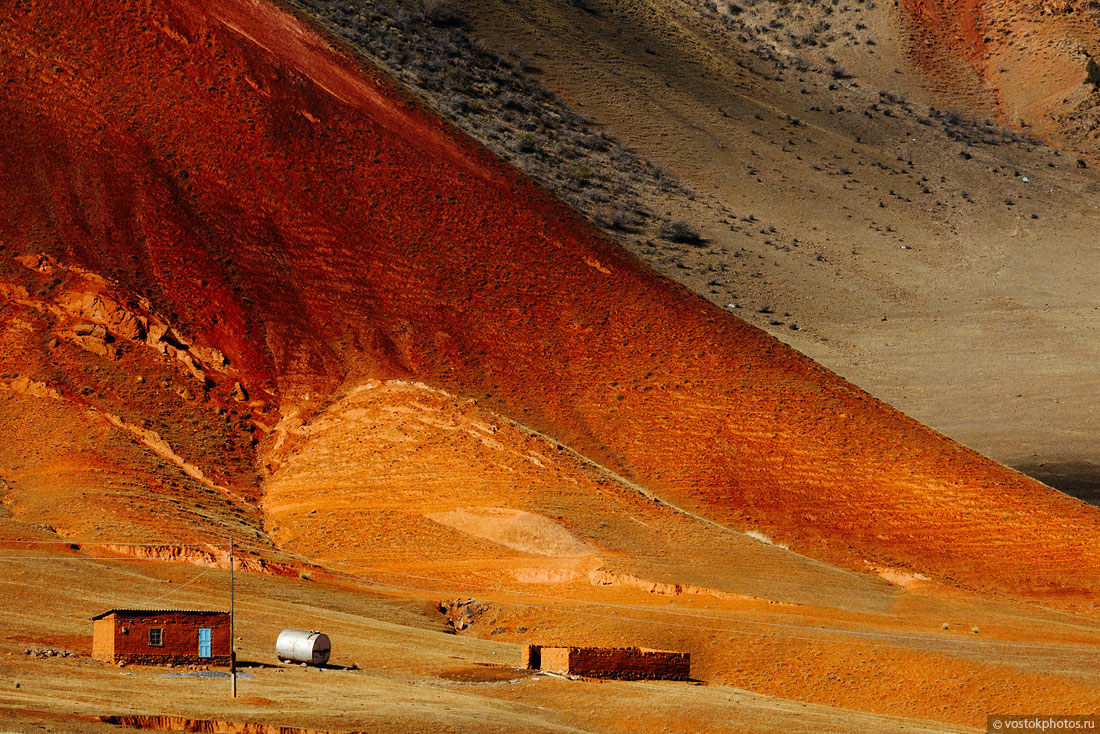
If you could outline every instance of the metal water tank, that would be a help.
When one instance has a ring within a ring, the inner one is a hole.
[[[279,660],[316,665],[325,665],[329,659],[331,651],[330,638],[326,635],[316,631],[308,631],[289,629],[285,629],[279,634],[276,645],[276,652]]]

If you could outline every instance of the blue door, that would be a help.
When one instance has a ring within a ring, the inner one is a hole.
[[[198,653],[200,657],[205,658],[211,657],[211,628],[200,628],[198,631]]]

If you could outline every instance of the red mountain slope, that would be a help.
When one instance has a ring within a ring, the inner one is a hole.
[[[301,420],[366,378],[411,377],[467,397],[552,437],[671,502],[733,527],[762,529],[805,553],[859,569],[863,562],[907,566],[962,585],[1068,605],[1085,604],[1100,586],[1100,512],[982,458],[897,413],[766,335],[653,274],[535,187],[372,73],[342,56],[291,15],[258,0],[77,2],[15,4],[0,34],[0,235],[8,256],[43,251],[109,277],[122,300],[142,297],[203,344],[222,350],[247,391],[277,403],[281,416]],[[217,377],[211,392],[224,397],[236,381]]]

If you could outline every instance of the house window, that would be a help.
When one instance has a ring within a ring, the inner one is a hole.
[[[149,628],[149,646],[163,646],[163,628]]]

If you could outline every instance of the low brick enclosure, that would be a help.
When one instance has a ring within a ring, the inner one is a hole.
[[[564,647],[556,646],[527,645],[524,650],[523,663],[526,668],[570,675],[623,680],[690,680],[690,654],[686,653],[635,648]]]
[[[193,664],[217,666],[230,665],[231,646],[229,613],[219,611],[113,609],[93,617],[93,658],[109,662],[133,664]]]

